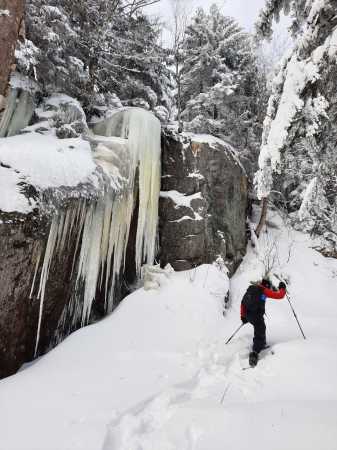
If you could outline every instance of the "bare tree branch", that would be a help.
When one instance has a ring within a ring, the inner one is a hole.
[[[152,5],[157,3],[161,0],[132,0],[122,4],[120,0],[119,1],[120,5],[123,11],[130,15],[130,16],[134,14],[139,10],[144,8],[144,7]]]

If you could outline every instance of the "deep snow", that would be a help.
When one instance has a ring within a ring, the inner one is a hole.
[[[275,216],[268,233],[261,236],[259,254],[250,247],[242,265],[230,283],[231,308],[223,314],[223,302],[230,281],[214,266],[203,266],[195,270],[162,277],[160,291],[145,291],[141,289],[126,298],[114,313],[101,322],[76,332],[50,353],[14,376],[0,382],[0,450],[208,450],[252,450],[335,450],[337,446],[337,390],[335,384],[337,369],[337,304],[335,295],[337,283],[337,261],[325,258],[311,248],[312,243],[308,237],[298,232],[288,231]],[[291,298],[308,339],[303,340],[287,301],[267,301],[267,336],[275,353],[266,352],[256,368],[245,370],[253,329],[247,324],[227,347],[224,342],[239,324],[239,303],[249,281],[260,277],[268,254],[272,255],[278,245],[276,274],[288,279]]]

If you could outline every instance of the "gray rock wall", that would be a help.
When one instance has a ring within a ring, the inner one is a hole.
[[[34,225],[28,226],[26,221],[20,222],[20,218],[8,217],[8,222],[4,222],[4,218],[1,216],[2,222],[0,226],[0,252],[1,256],[0,267],[0,378],[16,372],[23,362],[32,359],[38,314],[38,305],[30,300],[29,296],[36,260],[38,241],[34,237]]]
[[[162,191],[160,205],[160,239],[162,264],[170,263],[177,270],[185,270],[200,264],[214,262],[220,255],[232,274],[238,266],[246,252],[246,222],[248,199],[247,177],[232,147],[224,142],[211,137],[186,134],[179,135],[172,131],[166,130],[163,135],[162,178]]]

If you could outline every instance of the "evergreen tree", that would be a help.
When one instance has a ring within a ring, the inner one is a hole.
[[[205,132],[213,134],[229,141],[249,155],[257,151],[262,122],[260,121],[262,114],[259,108],[264,109],[264,102],[257,101],[261,97],[261,87],[265,85],[263,75],[259,73],[255,56],[252,47],[250,36],[244,32],[233,18],[222,15],[217,6],[213,5],[207,14],[202,8],[197,11],[186,31],[186,36],[184,44],[184,62],[182,70],[182,92],[183,114],[186,121],[185,129],[197,132]]]
[[[53,91],[62,92],[81,100],[87,111],[91,111],[95,105],[107,105],[111,100],[116,101],[112,94],[119,96],[124,104],[138,105],[154,109],[159,106],[170,108],[170,99],[167,93],[170,82],[169,71],[165,64],[165,51],[158,45],[159,27],[139,11],[134,12],[137,5],[146,4],[145,0],[128,3],[120,1],[96,0],[80,0],[76,2],[69,0],[28,0],[27,5],[27,40],[24,45],[29,46],[30,41],[36,50],[34,56],[35,62],[24,68],[19,66],[21,70],[36,78],[43,90],[48,93]]]

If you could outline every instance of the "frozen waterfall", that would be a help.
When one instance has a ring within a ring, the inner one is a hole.
[[[53,218],[47,244],[43,258],[38,295],[40,307],[35,353],[37,355],[43,312],[43,307],[50,266],[53,258],[64,251],[69,242],[76,242],[72,273],[76,273],[76,289],[72,300],[75,320],[80,317],[83,325],[88,322],[93,302],[98,289],[104,289],[106,312],[112,311],[114,302],[114,289],[116,280],[124,267],[132,217],[138,200],[138,219],[135,249],[135,264],[138,275],[143,263],[152,264],[155,258],[161,170],[160,171],[161,149],[160,142],[161,128],[159,120],[150,112],[137,108],[130,108],[117,111],[109,118],[93,127],[94,133],[90,138],[94,151],[93,157],[111,182],[97,202],[78,201],[77,205],[57,214]],[[83,292],[83,303],[76,292]]]

